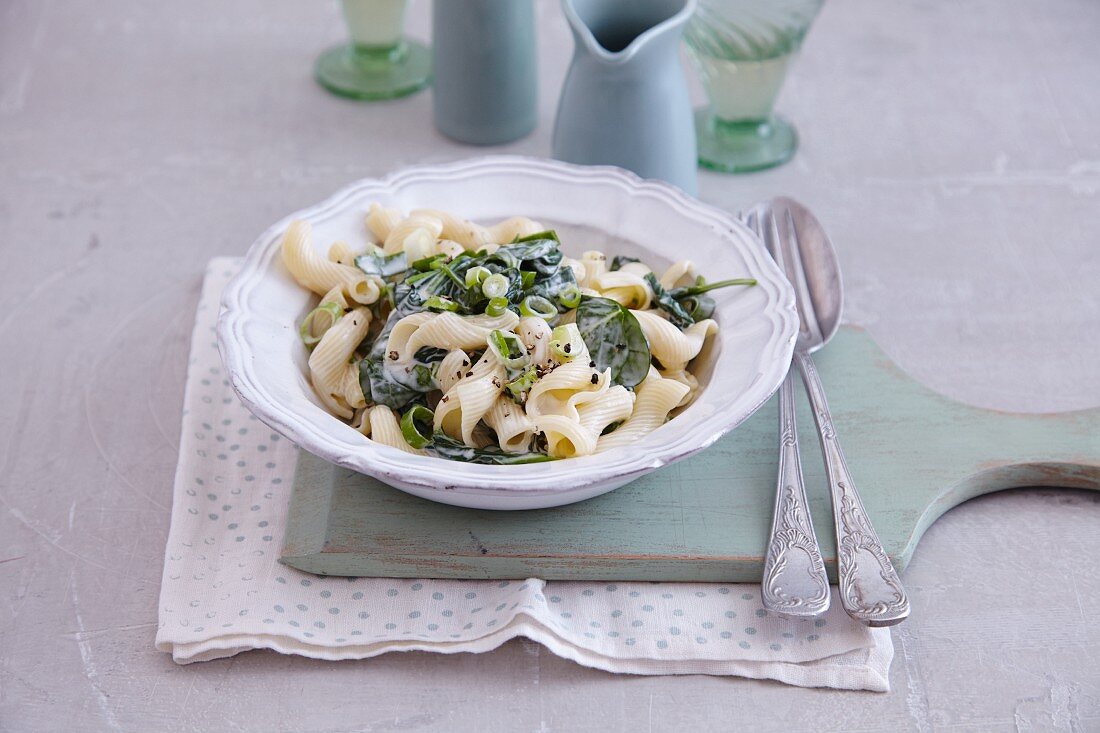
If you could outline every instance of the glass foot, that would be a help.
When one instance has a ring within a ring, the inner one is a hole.
[[[424,89],[430,81],[431,59],[429,48],[408,39],[391,48],[373,48],[359,47],[349,44],[330,48],[318,58],[315,68],[315,78],[320,85],[336,95],[361,100],[384,100],[405,96]]]
[[[699,163],[703,168],[722,172],[735,173],[758,171],[780,165],[790,160],[798,146],[798,136],[793,126],[783,118],[775,117],[760,121],[724,121],[715,117],[706,109],[696,110],[696,128]]]

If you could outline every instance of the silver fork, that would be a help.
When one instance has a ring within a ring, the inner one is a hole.
[[[899,623],[909,616],[909,601],[900,580],[867,515],[841,449],[822,385],[811,355],[827,343],[839,326],[843,297],[838,260],[832,245],[820,224],[810,211],[791,199],[777,198],[754,207],[746,218],[750,226],[758,233],[794,288],[800,325],[794,356],[810,402],[827,472],[835,525],[840,600],[849,616],[870,626],[886,626]]]
[[[829,584],[820,548],[810,516],[800,459],[794,398],[794,370],[787,373],[779,391],[779,455],[777,483],[772,525],[766,551],[761,591],[762,603],[765,608],[784,616],[797,617],[811,617],[826,612],[830,602]],[[755,209],[742,218],[762,241],[767,241]],[[773,249],[772,253],[782,270],[782,252]]]

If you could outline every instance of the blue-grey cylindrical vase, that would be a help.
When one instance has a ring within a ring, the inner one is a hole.
[[[479,145],[503,144],[524,137],[534,129],[537,121],[537,74],[535,24],[533,0],[435,0],[433,7],[433,97],[435,125],[440,132],[460,142]]]

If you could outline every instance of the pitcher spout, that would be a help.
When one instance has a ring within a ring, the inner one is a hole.
[[[563,9],[574,33],[576,49],[562,89],[553,136],[554,157],[570,162],[593,165],[615,165],[631,170],[642,177],[666,180],[693,194],[696,188],[696,143],[691,102],[679,55],[679,43],[683,29],[695,9],[695,0],[562,0]]]
[[[694,12],[697,0],[562,0],[563,11],[573,31],[578,52],[584,51],[589,55],[606,63],[617,64],[627,63],[646,48],[667,43],[677,46],[683,26]]]

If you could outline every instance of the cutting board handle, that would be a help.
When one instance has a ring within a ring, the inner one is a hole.
[[[1003,446],[997,454],[1012,458],[1011,463],[1018,465],[1033,465],[1044,468],[1020,474],[1020,479],[1032,477],[1043,482],[1014,485],[1031,485],[1060,486],[1058,477],[1064,475],[1073,479],[1074,471],[1066,472],[1057,466],[1100,467],[1100,410],[1095,409],[1058,413],[1028,414],[969,408],[984,415],[980,423],[997,435]],[[991,460],[988,468],[1000,467],[1008,460]],[[1010,478],[997,476],[999,480],[1016,480]]]

